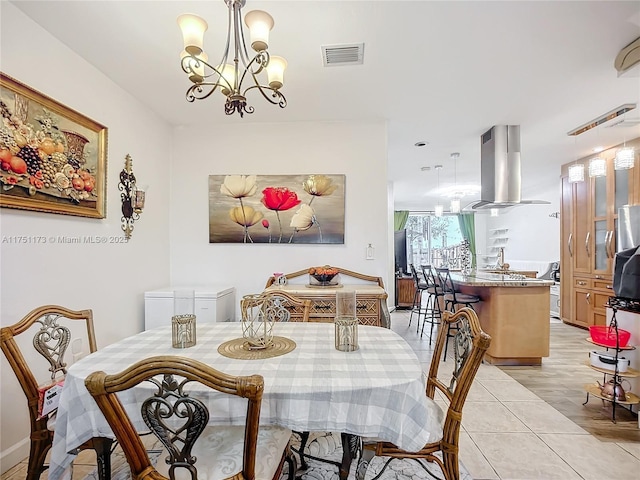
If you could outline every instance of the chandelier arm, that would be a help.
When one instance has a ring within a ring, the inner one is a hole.
[[[248,64],[245,64],[245,68],[239,81],[238,91],[240,91],[244,82],[247,73],[249,73],[253,79],[255,85],[259,85],[260,83],[256,76],[258,74],[263,70],[263,65],[267,65],[269,58],[268,53],[264,52],[260,52],[254,56]],[[258,69],[254,71],[251,67],[255,63],[261,65]]]
[[[287,104],[286,97],[278,90],[276,90],[268,86],[257,83],[253,85],[244,90],[243,94],[246,98],[246,94],[249,90],[257,88],[266,100],[275,105],[279,105],[281,108],[285,108]],[[268,90],[272,92],[270,96],[264,91]]]
[[[252,72],[258,74],[267,66],[270,58],[268,51],[264,50],[256,53],[253,57],[250,56],[247,49],[241,18],[239,20],[239,36],[240,42],[239,55],[245,70],[249,69],[254,62],[258,65],[258,69]],[[242,79],[239,83],[242,84]]]

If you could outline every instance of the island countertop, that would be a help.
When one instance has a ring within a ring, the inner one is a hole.
[[[497,274],[482,272],[471,273],[467,275],[452,272],[451,277],[454,283],[458,285],[481,287],[533,287],[550,286],[555,283],[551,280],[546,280],[542,279],[525,277],[521,275]]]
[[[495,365],[541,365],[543,357],[549,356],[550,308],[550,288],[552,281],[533,278],[514,277],[507,274],[494,274],[482,272],[472,272],[469,276],[457,272],[450,275],[456,287],[462,293],[478,296],[482,300],[474,305],[483,330],[492,337],[492,342],[485,355],[485,360]]]

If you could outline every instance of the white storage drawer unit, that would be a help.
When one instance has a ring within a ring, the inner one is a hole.
[[[174,309],[174,290],[195,290],[195,311],[197,323],[206,323],[232,321],[236,321],[235,312],[236,308],[235,293],[235,288],[227,286],[213,286],[204,288],[182,287],[171,287],[145,292],[145,331],[157,327],[170,325]]]

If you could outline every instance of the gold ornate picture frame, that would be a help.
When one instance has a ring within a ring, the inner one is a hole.
[[[107,131],[106,127],[0,72],[0,206],[5,207],[95,218],[106,218],[106,208]]]

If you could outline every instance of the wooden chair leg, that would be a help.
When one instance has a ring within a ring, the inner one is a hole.
[[[43,470],[44,463],[47,453],[51,447],[51,443],[49,439],[31,439],[29,461],[28,460],[27,480],[38,480]]]
[[[459,470],[458,455],[452,452],[443,451],[442,456],[443,454],[444,474],[445,480],[459,480],[460,476],[459,474]]]

